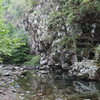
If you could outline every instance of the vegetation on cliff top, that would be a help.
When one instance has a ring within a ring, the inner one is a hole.
[[[66,0],[68,1],[64,0],[58,0],[59,6],[58,11],[54,12],[56,11],[50,13],[51,16],[50,19],[49,23],[50,29],[55,31],[57,30],[61,30],[61,27],[64,26],[65,28],[66,24],[80,23],[82,20],[86,20],[81,18],[83,18],[83,17],[90,13],[93,14],[94,12],[98,14],[99,12],[100,14],[100,0]]]

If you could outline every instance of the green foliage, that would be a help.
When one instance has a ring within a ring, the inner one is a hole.
[[[16,64],[23,64],[25,62],[30,60],[31,59],[30,54],[30,48],[28,44],[24,42],[24,45],[20,45],[19,47],[13,49],[11,53],[11,55],[2,55],[2,57],[3,63],[7,63]],[[22,40],[21,39],[21,41],[22,41]]]
[[[0,14],[2,15],[0,16],[0,58],[2,55],[8,55],[11,56],[11,53],[13,49],[19,47],[19,46],[24,44],[19,42],[21,40],[17,38],[13,38],[9,36],[8,32],[9,33],[9,30],[7,29],[7,27],[5,23],[6,23],[6,21],[5,22],[3,17],[4,15],[3,15],[4,13],[3,12],[4,10],[2,6],[0,7]],[[0,4],[1,6],[2,4]],[[1,2],[0,2],[1,3]],[[1,59],[2,59],[2,58]]]
[[[100,45],[98,45],[96,49],[96,52],[99,53],[100,53]]]
[[[93,12],[100,13],[100,0],[58,0],[59,6],[58,11],[54,12],[56,11],[51,12],[50,15],[51,16],[50,19],[49,24],[49,28],[54,31],[61,30],[61,26],[67,25],[65,24],[67,23],[72,24],[81,20],[82,18],[82,16],[84,16],[88,13]]]
[[[23,45],[25,45],[25,43],[22,43],[20,38],[17,38],[13,36],[10,36],[9,31],[6,27],[5,23],[4,25],[5,22],[4,21],[0,21],[0,54],[1,58],[3,56],[12,56],[12,51],[17,48],[18,48]],[[2,20],[2,19],[1,18],[1,20]]]
[[[100,63],[100,44],[98,45],[97,46],[95,52],[95,58],[96,62]]]
[[[8,59],[13,61],[11,58],[14,58],[14,60],[17,59],[13,57],[14,53],[14,51],[18,50],[19,47],[19,50],[24,46],[26,45],[26,42],[21,40],[24,40],[22,39],[23,35],[22,38],[20,34],[20,37],[17,33],[16,36],[14,30],[16,31],[17,30],[14,26],[15,25],[10,24],[8,24],[8,23],[4,17],[5,17],[4,14],[5,10],[3,6],[1,5],[3,5],[1,1],[0,2],[0,6],[1,4],[0,9],[0,62],[5,61],[3,62],[8,61],[7,58],[9,58],[11,59]],[[19,51],[15,52],[15,53],[19,54]],[[18,57],[18,55],[14,55],[17,57]],[[18,59],[21,61],[21,60],[19,57]],[[24,50],[20,51],[23,52],[23,51]],[[9,25],[13,25],[11,26]]]
[[[21,64],[29,60],[30,59],[29,56],[30,49],[28,45],[23,45],[25,46],[21,46],[18,48],[13,50],[12,55],[11,59],[12,58],[11,64],[12,63],[17,64]]]
[[[32,56],[31,54],[30,58],[31,56],[31,60],[27,62],[24,63],[24,65],[29,66],[36,66],[40,64],[39,62],[40,58],[40,56],[38,55],[34,55]]]
[[[30,49],[28,45],[23,45],[25,46],[22,46],[16,49],[12,52],[12,63],[21,64],[19,63],[24,63],[24,62],[29,60],[28,56],[30,51]]]
[[[3,61],[3,63],[9,63],[16,64],[20,64],[24,63],[24,62],[29,60],[30,47],[29,47],[27,38],[27,34],[23,33],[23,30],[22,30],[18,28],[14,27],[14,25],[12,26],[13,25],[9,23],[7,27],[8,27],[9,31],[10,30],[8,34],[9,34],[9,37],[15,40],[16,38],[17,42],[16,40],[13,47],[19,43],[19,47],[18,45],[17,47],[12,49],[13,50],[10,49],[8,50],[11,50],[10,55],[2,55]],[[9,48],[8,46],[7,48]]]

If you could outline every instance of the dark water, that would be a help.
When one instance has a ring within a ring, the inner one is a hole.
[[[19,95],[18,96],[18,100],[100,100],[100,83],[98,82],[88,82],[78,81],[74,81],[66,79],[67,78],[63,75],[57,76],[53,76],[49,74],[43,74],[45,75],[41,74],[32,72],[28,72],[28,74],[24,77],[19,77],[19,78],[15,83],[15,87],[19,90],[21,91]]]

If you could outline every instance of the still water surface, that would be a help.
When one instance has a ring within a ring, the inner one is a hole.
[[[19,77],[19,79],[15,81],[15,82],[14,86],[19,90],[21,91],[20,95],[18,95],[18,100],[100,100],[100,83],[98,82],[88,82],[78,81],[74,81],[66,79],[67,78],[63,75],[57,76],[53,76],[50,74],[45,74],[45,75],[37,73],[32,72],[28,72],[28,74],[24,77]]]

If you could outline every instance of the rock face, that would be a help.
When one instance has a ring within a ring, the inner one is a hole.
[[[71,68],[73,69],[69,70],[69,74],[72,74],[70,75],[75,76],[81,79],[90,80],[100,80],[100,67],[96,66],[93,61],[92,59],[92,61],[88,60],[88,61],[77,62],[72,65]]]
[[[63,43],[63,40],[66,36],[67,37],[65,32],[61,31],[63,32],[51,32],[49,28],[49,27],[48,23],[49,25],[50,13],[51,13],[55,11],[55,12],[57,11],[59,7],[59,3],[54,0],[38,0],[38,4],[24,14],[24,17],[22,23],[24,26],[24,27],[28,32],[30,36],[30,38],[29,36],[30,40],[31,52],[34,53],[39,53],[41,55],[41,59],[40,63],[45,65],[46,64],[51,66],[52,65],[60,64],[60,65],[65,67],[66,62],[68,61],[68,65],[69,64],[73,62],[75,53],[74,50],[70,51],[69,50],[67,51],[65,50],[69,47],[66,44],[66,42]],[[67,30],[70,31],[68,25],[66,25]],[[80,28],[79,27],[79,32],[83,31]],[[62,44],[59,43],[61,43],[62,41]],[[62,28],[63,30],[63,27]]]
[[[55,0],[36,0],[37,4],[32,8],[27,11],[24,15],[24,17],[22,21],[22,25],[23,25],[26,31],[28,31],[29,35],[31,49],[31,53],[36,54],[38,54],[37,53],[41,55],[40,63],[42,66],[46,65],[53,69],[53,70],[57,69],[59,70],[60,69],[68,72],[69,70],[70,74],[71,74],[78,77],[85,77],[88,79],[95,79],[96,77],[96,71],[100,70],[96,67],[96,66],[89,62],[76,62],[78,61],[82,61],[84,57],[85,58],[87,59],[91,58],[94,58],[95,55],[94,52],[92,52],[94,49],[92,43],[97,44],[98,42],[97,40],[95,43],[96,38],[99,39],[98,35],[100,32],[98,31],[100,27],[97,23],[96,21],[92,21],[91,24],[89,19],[85,18],[87,16],[84,16],[81,18],[83,21],[80,20],[81,23],[74,23],[73,25],[65,24],[63,28],[63,26],[60,27],[60,30],[58,29],[52,31],[52,30],[49,26],[49,21],[51,16],[50,14],[59,10],[59,3]],[[78,41],[76,38],[76,41],[73,37],[75,34],[79,36],[79,37]],[[87,27],[88,24],[89,29],[85,29],[84,27]],[[89,14],[89,15],[92,19],[91,15],[96,15],[94,14]],[[93,38],[92,34],[93,35],[95,36]]]
[[[38,5],[34,6],[31,10],[30,8],[28,12],[27,10],[27,13],[24,14],[24,19],[23,17],[22,25],[23,23],[26,30],[27,31],[29,32],[30,38],[29,36],[30,40],[30,44],[32,49],[31,52],[34,53],[43,53],[47,52],[50,47],[50,45],[53,39],[53,37],[48,31],[48,25],[49,17],[49,13],[53,11],[57,11],[58,5],[56,2],[52,2],[55,0],[38,0],[38,1],[36,0],[37,4]]]

